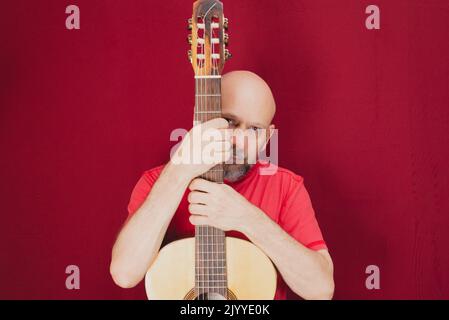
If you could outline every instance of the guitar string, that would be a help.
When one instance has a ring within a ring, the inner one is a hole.
[[[223,276],[223,266],[224,256],[225,252],[223,247],[225,240],[224,231],[214,228],[214,235],[215,245],[214,246],[215,250],[214,254],[216,267],[214,279],[219,281],[218,284],[218,289],[221,295],[226,299],[227,286],[227,282],[223,283],[225,278]],[[221,111],[221,79],[214,80],[211,81],[215,84],[215,88],[212,91],[214,103],[214,106],[219,108],[215,110]],[[219,167],[220,169],[214,172],[216,176],[215,179],[218,183],[223,183],[223,166],[222,163]],[[213,58],[212,59],[214,66],[213,70],[215,75],[219,75],[218,70],[218,62],[216,58]],[[214,57],[216,45],[212,44],[212,57]],[[217,31],[212,29],[212,38],[214,38],[214,31]],[[226,284],[226,288],[225,288],[224,284]],[[218,58],[222,58],[221,56]]]
[[[213,281],[215,280],[214,273],[214,267],[216,263],[215,258],[214,246],[215,234],[215,228],[209,228],[208,226],[208,230],[210,230],[212,234],[211,237],[211,248],[210,252],[212,253],[212,258],[211,260],[212,268],[210,268],[212,285],[217,285],[217,283]],[[213,93],[213,88],[214,80],[216,79],[211,78],[209,82],[210,86],[210,91],[209,89],[206,93],[207,100],[208,98],[211,109],[210,111],[214,111],[212,103],[213,97],[208,95]],[[210,38],[211,46],[210,44],[211,53],[210,57],[209,64],[210,65],[212,70],[212,75],[214,70],[212,67],[213,65],[213,45],[212,41],[213,37],[213,33],[214,31],[211,25],[210,34]],[[215,184],[217,181],[216,172],[212,170],[212,179]],[[214,118],[215,116],[216,115],[211,113],[208,119]],[[214,292],[217,288],[213,288]]]
[[[211,292],[210,291],[210,273],[209,275],[210,269],[210,261],[209,256],[210,252],[209,247],[209,229],[207,226],[203,226],[203,230],[204,228],[206,232],[206,252],[205,256],[206,262],[206,280],[207,278],[206,286],[208,291],[207,293]],[[204,87],[204,91],[202,92],[205,105],[205,111],[207,112],[209,108],[208,101],[207,102],[208,97],[206,96],[207,92],[207,82],[206,78],[203,78]],[[203,44],[203,50],[204,58],[205,58],[205,41]],[[203,121],[207,119],[207,117],[208,113],[203,113],[205,115]],[[206,34],[205,33],[206,29],[204,29],[203,38],[205,39]],[[204,27],[206,24],[206,20],[204,17]],[[206,63],[205,59],[204,60],[205,65],[206,67]],[[207,172],[206,174],[206,178],[208,176]],[[203,74],[206,75],[206,73]],[[209,298],[209,296],[206,297]]]
[[[195,226],[196,244],[196,266],[195,270],[196,278],[196,295],[198,299],[201,297],[201,289],[199,285],[197,285],[201,282],[202,274],[202,269],[200,265],[201,250],[200,241],[201,237],[200,236],[201,229],[197,226]],[[195,84],[196,106],[196,111],[199,111],[201,107],[200,105],[201,101],[198,99],[199,89],[200,91],[198,81],[199,80],[195,79]],[[197,116],[201,113],[195,112],[195,118],[194,125],[197,125],[199,120]],[[195,62],[196,66],[196,73],[197,75],[199,70],[197,62]],[[190,150],[194,149],[191,145]],[[191,142],[193,145],[193,137]]]
[[[197,226],[199,232],[198,233],[198,255],[199,281],[197,286],[198,288],[197,299],[204,299],[204,289],[202,285],[203,282],[204,284],[204,276],[205,278],[203,264],[204,263],[203,258],[204,253],[203,252],[203,246],[201,245],[203,242],[203,237],[202,235],[203,231],[201,227],[202,226]],[[197,119],[198,120],[196,124],[198,125],[201,121],[201,116],[203,108],[202,106],[203,102],[201,97],[200,95],[198,99],[199,105],[199,111]],[[202,84],[201,79],[200,77],[199,83],[197,89],[197,91],[199,87],[199,91],[198,94],[201,94],[202,88]],[[199,70],[203,71],[202,70],[201,66],[199,66]],[[199,74],[198,71],[197,74]],[[198,63],[197,66],[198,68]]]
[[[203,275],[204,275],[203,282],[199,285],[204,288],[202,288],[203,293],[201,297],[204,300],[206,300],[206,295],[208,288],[208,273],[207,275],[208,270],[207,251],[207,247],[204,246],[205,242],[205,229],[203,225],[200,225],[201,230],[202,242],[201,240],[202,248],[202,258],[201,256],[202,261]],[[207,105],[204,96],[205,80],[202,76],[201,80],[201,95],[200,99],[202,100],[202,111],[200,114],[201,121],[204,122],[204,111],[207,110]],[[205,75],[204,70],[204,64],[205,60],[201,59],[202,63],[201,67],[202,73],[201,75],[204,76]],[[202,54],[205,55],[204,46],[204,42],[202,48]],[[203,39],[205,35],[205,29],[203,29]],[[201,23],[205,23],[204,19]],[[206,265],[205,269],[203,264]]]
[[[227,300],[227,279],[226,270],[227,272],[226,263],[226,256],[225,245],[226,239],[224,231],[219,231],[219,240],[220,238],[218,250],[219,252],[218,256],[222,258],[221,263],[217,264],[222,268],[218,268],[218,272],[221,276],[217,277],[223,281],[221,288],[223,297]],[[220,112],[222,111],[221,100],[221,77],[216,84],[216,90],[218,94],[218,98],[216,100]],[[223,183],[224,173],[223,169],[223,164],[221,164],[219,173],[220,177],[220,183]],[[218,35],[222,38],[222,32],[221,28]],[[224,59],[225,57],[220,55],[218,59]],[[219,70],[217,65],[215,70]],[[216,59],[215,61],[216,65],[218,62]]]
[[[214,253],[216,266],[214,279],[219,280],[218,285],[218,290],[222,296],[226,297],[225,293],[227,290],[223,288],[224,286],[222,281],[223,279],[223,268],[219,268],[223,265],[223,260],[220,259],[224,253],[222,248],[219,247],[223,245],[223,241],[225,241],[224,234],[216,228],[214,228],[214,239],[216,244]],[[221,111],[221,92],[220,88],[221,84],[221,80],[217,80],[213,80],[215,87],[212,93],[214,95],[214,101],[215,107],[219,107],[217,110]],[[220,165],[220,171],[213,171],[219,177],[215,177],[215,181],[222,183],[223,177],[223,167],[224,166]],[[218,75],[218,66],[217,59],[212,59],[215,68],[213,68],[215,75]],[[215,46],[216,45],[212,44],[212,58],[215,53]],[[213,38],[215,30],[212,30]],[[219,92],[219,97],[215,96]]]
[[[212,240],[211,250],[213,258],[212,259],[212,281],[216,280],[215,274],[217,273],[217,269],[213,269],[218,263],[216,255],[215,245],[216,241],[214,241],[216,237],[216,228],[211,228],[212,236],[211,240]],[[211,52],[209,64],[213,66],[212,70],[212,74],[215,75],[214,56],[214,45],[212,39],[210,48],[212,52]],[[208,96],[212,110],[210,111],[215,111],[215,97]],[[214,90],[215,78],[210,79],[211,89],[207,94],[214,94]],[[212,173],[214,183],[218,183],[218,179],[216,171],[213,171]],[[214,30],[212,27],[210,33],[210,38],[213,39],[214,37]],[[215,118],[216,114],[211,114],[212,116],[208,118]],[[214,285],[217,286],[218,282],[213,282]],[[218,288],[214,288],[214,292],[215,290]],[[213,105],[212,100],[214,103]]]

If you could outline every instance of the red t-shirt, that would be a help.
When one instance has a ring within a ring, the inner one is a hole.
[[[224,181],[231,186],[253,204],[259,208],[295,239],[305,246],[313,250],[327,249],[315,215],[308,193],[304,185],[302,177],[284,168],[276,167],[275,173],[270,175],[263,174],[262,170],[268,168],[268,164],[257,162],[243,178],[235,182]],[[187,196],[190,191],[187,189],[169,226],[162,245],[169,243],[175,240],[194,236],[195,228],[188,220],[189,216]],[[153,185],[163,169],[163,165],[155,168],[145,171],[133,190],[128,207],[129,216],[136,212],[145,200]],[[275,300],[293,298],[297,296],[291,291],[278,272],[278,279]],[[244,234],[236,231],[228,231],[225,235],[249,240]]]

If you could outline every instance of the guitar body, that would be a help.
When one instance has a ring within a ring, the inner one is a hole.
[[[274,298],[276,287],[276,271],[270,259],[255,245],[247,241],[226,236],[227,281],[228,293],[228,300],[245,300],[270,300]],[[195,287],[195,238],[187,238],[170,243],[161,249],[157,258],[147,273],[145,279],[146,294],[150,300],[196,300]]]

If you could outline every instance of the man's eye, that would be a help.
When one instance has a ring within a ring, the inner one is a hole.
[[[260,128],[252,126],[251,126],[250,129],[254,131],[256,131]]]

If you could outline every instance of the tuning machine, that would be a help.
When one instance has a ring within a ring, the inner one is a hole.
[[[188,50],[188,58],[191,64],[193,62],[192,59],[192,50]]]
[[[190,30],[192,30],[193,26],[193,22],[192,18],[190,18],[187,20],[188,24],[187,29]]]
[[[227,45],[229,44],[229,34],[228,33],[224,33],[224,44]]]
[[[232,55],[228,49],[225,49],[225,59],[226,61],[232,58]]]
[[[226,30],[228,30],[228,27],[229,23],[228,18],[224,18],[223,21],[223,28]]]

